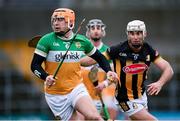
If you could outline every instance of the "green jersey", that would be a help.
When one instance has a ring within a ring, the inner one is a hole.
[[[90,41],[90,40],[85,37],[86,36],[80,35],[78,34],[73,41],[73,42],[69,50],[61,67],[58,73],[57,72],[57,77],[56,84],[54,85],[50,88],[45,88],[45,91],[50,94],[66,94],[73,90],[78,84],[82,82],[82,80],[80,62],[79,62],[82,55],[85,54],[89,56],[95,53],[96,49]],[[50,32],[52,33],[47,34],[40,39],[35,50],[35,53],[42,56],[46,58],[45,65],[45,69],[48,73],[53,75],[59,63],[62,59],[64,55],[69,47],[71,42],[74,37],[74,34],[71,39],[67,40],[63,40],[63,39],[57,36],[56,36],[54,32]]]

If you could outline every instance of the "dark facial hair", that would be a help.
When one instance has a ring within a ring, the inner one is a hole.
[[[137,49],[141,47],[142,45],[141,44],[135,45],[132,44],[133,47]]]
[[[92,40],[96,42],[100,40],[100,38],[92,38]]]

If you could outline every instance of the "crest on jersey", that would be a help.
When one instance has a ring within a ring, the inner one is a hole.
[[[70,42],[63,42],[64,45],[65,43],[65,48],[68,49],[70,45]]]
[[[81,43],[80,42],[76,42],[75,45],[78,49],[79,48],[81,47]]]
[[[132,54],[134,58],[134,60],[137,60],[139,56],[139,54],[132,53]]]
[[[146,64],[142,63],[138,63],[134,64],[128,65],[124,67],[123,66],[123,71],[126,73],[133,74],[137,74],[145,71],[148,67]]]

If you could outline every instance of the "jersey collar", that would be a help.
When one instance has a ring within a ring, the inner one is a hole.
[[[100,42],[100,45],[96,47],[99,51],[102,47],[104,45],[102,44],[104,43]]]
[[[72,39],[73,39],[74,35],[75,36],[73,32],[72,32],[70,36],[69,37],[69,38],[56,36],[59,38],[63,40],[68,41]]]

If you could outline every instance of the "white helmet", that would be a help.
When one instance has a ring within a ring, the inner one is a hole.
[[[126,33],[128,34],[129,31],[142,31],[143,32],[143,36],[145,36],[146,31],[146,27],[144,22],[139,20],[132,20],[134,21],[130,21],[127,25],[127,29]]]
[[[87,30],[86,32],[86,36],[89,37],[88,31],[89,32],[91,26],[96,26],[97,25],[101,26],[102,31],[103,33],[103,37],[104,37],[106,33],[105,31],[106,25],[101,21],[103,20],[97,19],[91,19],[86,26]]]

